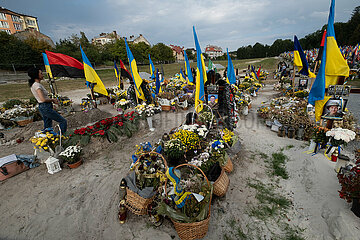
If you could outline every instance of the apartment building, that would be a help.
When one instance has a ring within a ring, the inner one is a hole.
[[[29,29],[37,31],[39,31],[38,22],[36,17],[31,16],[18,13],[2,7],[0,5],[0,31],[4,31],[8,33],[9,34],[15,34],[15,33]]]
[[[214,58],[222,56],[223,54],[222,48],[214,45],[207,45],[205,51],[205,52],[208,56],[210,58]]]

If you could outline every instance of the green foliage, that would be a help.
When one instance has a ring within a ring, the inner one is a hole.
[[[10,109],[14,107],[16,105],[21,105],[23,102],[21,100],[17,99],[9,99],[11,100],[7,100],[3,105],[4,108],[6,109]]]

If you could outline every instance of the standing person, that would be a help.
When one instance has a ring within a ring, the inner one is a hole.
[[[47,132],[54,133],[52,126],[52,119],[58,122],[60,126],[61,132],[63,134],[65,134],[67,127],[67,121],[58,113],[53,109],[53,103],[58,104],[58,99],[50,99],[47,91],[41,83],[40,83],[43,79],[43,75],[42,71],[38,68],[34,67],[28,70],[28,75],[30,78],[28,81],[32,93],[38,102],[39,104],[39,110],[42,116],[44,123],[44,127],[43,132]]]

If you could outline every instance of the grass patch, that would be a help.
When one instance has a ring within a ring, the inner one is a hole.
[[[262,159],[267,159],[270,157],[266,154],[261,152],[259,154]]]
[[[288,179],[289,177],[285,167],[285,162],[287,158],[282,152],[272,153],[271,167],[272,169],[272,175],[278,176],[284,179]]]
[[[291,201],[284,197],[280,194],[276,193],[273,186],[269,184],[267,185],[257,180],[253,180],[252,182],[248,182],[248,186],[255,189],[257,193],[255,197],[259,200],[260,205],[250,209],[250,215],[265,221],[267,218],[275,216],[281,211],[288,209],[291,205]]]
[[[286,148],[287,150],[291,149],[295,147],[294,145],[287,145]]]

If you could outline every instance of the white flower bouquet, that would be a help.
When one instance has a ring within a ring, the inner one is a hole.
[[[70,146],[68,147],[58,155],[68,163],[71,164],[79,161],[80,159],[82,149],[80,146],[76,145],[74,146]]]
[[[196,133],[201,137],[205,138],[208,131],[207,127],[204,125],[193,124],[191,125],[184,125],[180,127],[181,129],[190,131]]]
[[[345,144],[355,139],[356,135],[357,134],[353,131],[348,129],[336,128],[334,128],[329,131],[326,132],[326,136],[329,137],[331,137],[331,144],[334,146],[340,146],[341,144]]]

